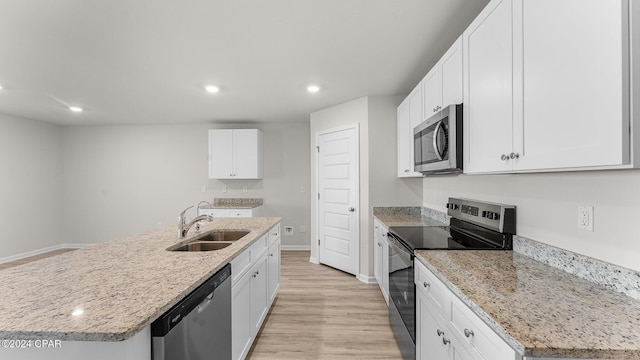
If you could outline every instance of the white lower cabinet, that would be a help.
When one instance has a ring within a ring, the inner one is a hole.
[[[251,303],[250,307],[251,311],[252,337],[253,339],[257,335],[269,309],[269,303],[267,287],[267,259],[265,255],[263,255],[255,263],[249,273],[251,276]]]
[[[276,224],[270,231],[231,261],[232,269],[232,358],[236,360],[245,358],[253,343],[275,298],[279,287],[280,271],[280,224]],[[265,250],[270,243],[268,251]]]
[[[421,360],[512,360],[518,360],[523,358],[512,348],[500,337],[439,280],[421,262],[415,261],[416,304],[416,359]]]
[[[389,280],[388,267],[389,247],[387,237],[388,229],[378,220],[374,218],[374,274],[377,282],[380,288],[386,303],[389,304]]]
[[[278,291],[280,282],[280,267],[281,263],[280,250],[280,238],[278,238],[270,247],[267,254],[267,265],[268,269],[267,273],[268,277],[267,284],[268,282],[268,287],[269,301],[272,302],[274,301]]]

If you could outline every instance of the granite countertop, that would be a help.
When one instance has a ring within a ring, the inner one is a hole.
[[[165,249],[187,239],[178,241],[176,225],[167,226],[136,235],[130,236],[0,271],[0,282],[2,289],[0,304],[0,339],[48,339],[90,341],[121,341],[133,336],[173,306],[282,220],[278,217],[258,218],[223,218],[208,222],[201,222],[201,232],[216,229],[251,229],[247,236],[220,250],[205,252],[172,252]],[[85,310],[80,316],[73,316],[72,312],[78,309]]]
[[[554,268],[512,251],[448,251],[418,250],[415,257],[425,265],[511,346],[526,357],[610,359],[640,359],[640,301]]]
[[[200,208],[205,209],[226,209],[230,208],[237,209],[249,209],[261,206],[263,205],[263,199],[259,198],[215,198],[212,204],[203,206],[200,206]]]

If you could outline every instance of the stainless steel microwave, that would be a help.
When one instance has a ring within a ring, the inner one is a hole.
[[[462,148],[462,112],[462,104],[450,105],[444,108],[419,125],[414,128],[414,170],[422,173],[426,175],[456,173],[462,172],[463,157]]]

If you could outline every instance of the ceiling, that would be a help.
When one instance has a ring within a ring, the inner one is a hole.
[[[0,0],[0,108],[0,113],[62,125],[207,123],[212,122],[277,122],[308,121],[309,113],[367,95],[407,95],[489,0],[191,0],[187,1],[129,0],[62,0],[48,1]],[[215,84],[222,90],[216,94],[206,93],[204,84]],[[319,84],[321,91],[312,95],[305,90],[308,84]],[[84,108],[82,113],[71,113],[69,105]]]

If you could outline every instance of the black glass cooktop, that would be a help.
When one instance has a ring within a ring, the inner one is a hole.
[[[411,250],[428,249],[443,249],[462,250],[466,249],[475,250],[494,250],[503,249],[507,250],[512,248],[512,240],[511,235],[499,233],[479,226],[455,219],[451,219],[451,226],[421,226],[391,227],[389,230],[393,237],[400,241]]]

